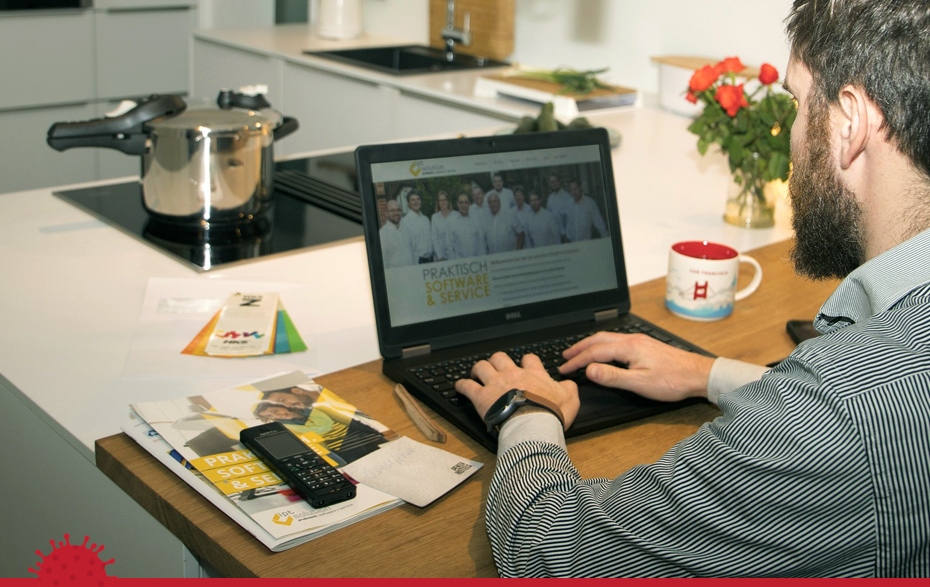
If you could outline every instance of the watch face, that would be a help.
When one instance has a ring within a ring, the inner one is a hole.
[[[491,427],[497,425],[507,417],[512,400],[516,394],[514,390],[510,390],[497,399],[489,408],[484,417],[485,422]]]

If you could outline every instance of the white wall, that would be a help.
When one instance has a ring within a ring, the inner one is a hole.
[[[566,66],[582,69],[611,68],[604,76],[606,80],[652,92],[657,91],[658,70],[649,57],[670,54],[699,55],[715,58],[737,55],[748,65],[774,64],[782,74],[789,58],[783,22],[791,5],[791,0],[516,0],[515,50],[510,60],[532,67],[551,68]],[[428,41],[428,0],[364,0],[363,6],[366,31],[406,38],[423,43]]]
[[[362,0],[361,8],[364,32],[376,35],[382,35],[404,39],[408,39],[413,44],[427,44],[429,40],[428,20],[429,16],[429,0]],[[315,27],[319,11],[319,0],[307,0],[309,8],[309,22]]]
[[[363,15],[365,31],[375,34],[380,34],[409,39],[414,43],[427,44],[429,39],[429,0],[363,0]]]
[[[568,66],[578,69],[610,68],[604,77],[609,81],[653,92],[657,90],[658,69],[650,60],[651,56],[676,54],[705,56],[715,58],[738,55],[746,65],[774,64],[782,74],[789,57],[783,22],[791,5],[791,0],[516,0],[515,52],[510,59],[528,66],[548,68]]]

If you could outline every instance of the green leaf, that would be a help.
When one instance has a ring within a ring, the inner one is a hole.
[[[787,180],[789,171],[789,158],[782,153],[774,153],[770,159],[769,158],[768,169],[770,179],[776,179]]]

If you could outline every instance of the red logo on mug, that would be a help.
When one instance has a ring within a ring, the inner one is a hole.
[[[702,285],[696,282],[695,283],[693,299],[697,299],[701,298],[706,299],[707,297],[708,286],[708,282],[706,282]]]

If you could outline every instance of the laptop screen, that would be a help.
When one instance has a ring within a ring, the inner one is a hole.
[[[365,227],[379,329],[408,333],[414,338],[430,338],[424,330],[417,337],[418,327],[435,326],[455,330],[522,322],[526,318],[575,311],[578,303],[594,294],[605,294],[626,288],[609,151],[600,133],[570,133],[550,134],[548,140],[522,135],[489,139],[458,139],[398,145],[386,150],[384,146],[360,147],[358,157]]]

